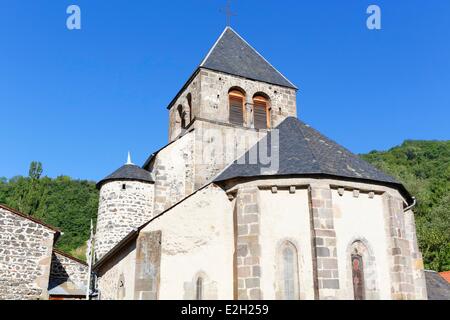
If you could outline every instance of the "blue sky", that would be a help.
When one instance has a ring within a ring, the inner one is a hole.
[[[0,176],[10,177],[27,173],[31,160],[42,161],[45,173],[53,177],[63,174],[77,178],[97,180],[110,173],[126,161],[126,153],[130,149],[135,163],[142,164],[151,153],[167,143],[167,105],[194,70],[225,27],[225,17],[220,11],[226,0],[153,1],[91,0],[0,0]],[[233,28],[239,33],[285,75],[300,88],[298,95],[298,113],[300,118],[355,153],[389,149],[407,139],[450,139],[450,1],[402,0],[356,0],[276,1],[232,0],[232,8],[238,15],[232,21]],[[366,8],[371,4],[380,5],[382,12],[382,31],[371,31],[366,28]],[[82,30],[70,31],[66,28],[66,8],[71,4],[78,4],[82,11]]]

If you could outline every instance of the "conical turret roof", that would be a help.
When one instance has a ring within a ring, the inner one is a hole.
[[[130,153],[128,153],[127,163],[97,183],[97,188],[100,189],[102,185],[107,182],[116,181],[138,181],[151,183],[155,183],[152,173],[132,163]]]

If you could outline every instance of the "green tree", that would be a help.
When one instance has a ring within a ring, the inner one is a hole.
[[[415,209],[416,223],[419,245],[423,254],[426,268],[438,271],[445,271],[450,270],[450,141],[413,141],[407,140],[402,145],[383,152],[372,151],[368,154],[361,156],[366,160],[403,183],[412,195],[416,196],[418,203]]]
[[[24,213],[29,214],[45,222],[58,228],[64,233],[58,242],[57,247],[69,253],[84,246],[89,237],[90,223],[92,218],[95,223],[98,204],[98,192],[93,181],[75,180],[66,176],[60,176],[54,179],[42,175],[43,171],[42,163],[37,162],[31,162],[28,177],[19,176],[9,179],[0,179],[0,203],[3,203]],[[77,256],[83,256],[79,249]]]

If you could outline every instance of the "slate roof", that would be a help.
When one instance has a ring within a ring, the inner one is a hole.
[[[402,185],[393,178],[375,168],[358,156],[324,136],[313,128],[294,117],[288,117],[278,127],[272,130],[243,156],[226,168],[213,180],[217,182],[239,177],[247,177],[273,175],[327,175],[382,182],[390,184]],[[257,152],[263,145],[267,145],[268,154],[272,150],[279,153],[279,164],[276,170],[270,169],[270,165],[264,165],[264,159],[258,159],[249,165],[250,154],[258,154]],[[272,135],[276,136],[278,131],[279,143],[272,148]]]
[[[97,188],[100,188],[104,183],[112,181],[121,180],[127,180],[147,182],[154,182],[154,178],[150,172],[139,167],[133,164],[126,164],[114,172],[97,183]]]
[[[428,300],[450,300],[450,285],[438,272],[425,270],[425,276],[428,295]]]
[[[200,65],[201,67],[230,74],[282,86],[296,89],[296,86],[293,84],[277,70],[263,57],[240,36],[231,28],[227,27],[217,41],[206,57]]]

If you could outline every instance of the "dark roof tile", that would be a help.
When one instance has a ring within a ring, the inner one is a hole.
[[[154,178],[150,172],[139,167],[133,164],[126,164],[114,172],[97,183],[97,188],[100,188],[104,183],[112,181],[129,180],[135,181],[150,182],[154,182]]]
[[[429,300],[450,300],[450,284],[438,273],[434,271],[430,271],[426,270],[425,275],[427,290]]]
[[[324,136],[314,129],[294,117],[288,117],[274,130],[270,130],[266,137],[261,140],[239,159],[234,162],[216,177],[216,182],[238,177],[249,177],[271,175],[301,175],[322,174],[343,177],[383,182],[393,184],[401,184],[393,178],[377,169],[356,155]],[[253,164],[249,164],[250,154],[258,154],[258,150],[266,144],[268,150],[279,151],[278,164],[275,170],[270,169],[270,165],[265,165],[259,159]],[[272,148],[272,136],[276,142],[276,132],[278,132],[279,143]]]
[[[296,89],[296,86],[293,84],[277,70],[263,57],[230,27],[227,27],[208,54],[200,66],[201,67],[243,77],[249,79],[261,81],[273,84]]]

